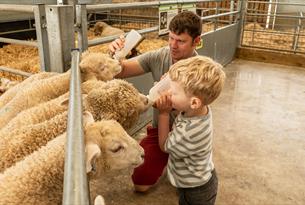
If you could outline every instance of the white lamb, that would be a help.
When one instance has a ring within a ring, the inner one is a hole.
[[[6,78],[0,78],[0,96],[8,90],[13,87],[19,83],[18,81],[13,81]]]
[[[19,162],[14,166],[6,170],[0,177],[0,204],[5,204],[16,205],[25,204],[34,205],[32,204],[49,205],[60,204],[62,198],[64,167],[64,154],[66,133],[57,137],[51,141],[45,146],[28,156],[22,161]],[[93,179],[102,176],[104,172],[113,170],[124,169],[131,166],[138,166],[143,162],[144,150],[134,139],[130,137],[120,125],[116,121],[110,120],[102,120],[104,121],[90,123],[85,125],[86,167],[89,179]]]
[[[22,92],[18,92],[14,98],[3,107],[0,110],[0,129],[20,112],[31,107],[40,103],[48,101],[57,97],[65,93],[69,90],[70,72],[68,72],[61,74],[56,75],[47,79],[40,80],[33,83],[23,89]],[[89,53],[84,53],[83,59],[80,64],[81,73],[81,77],[83,82],[89,80],[94,79],[106,81],[107,80],[113,79],[113,77],[121,71],[121,67],[118,61],[111,59],[108,55],[97,53],[91,53],[87,52]]]
[[[0,173],[2,172],[27,156],[46,144],[57,136],[65,132],[67,128],[67,111],[66,111],[44,122],[33,125],[27,126],[22,127],[11,132],[7,132],[1,136],[0,143]]]
[[[9,90],[5,90],[7,91],[1,95],[0,100],[0,109],[10,101],[19,91],[23,89],[29,84],[37,80],[44,79],[51,77],[58,74],[59,73],[44,72],[40,72],[42,73],[39,73],[32,75],[23,81],[10,88]]]
[[[40,123],[44,121],[48,120],[57,115],[63,112],[68,109],[68,105],[67,103],[63,104],[63,103],[69,96],[69,92],[68,92],[56,98],[46,102],[37,105],[28,109],[24,110],[11,120],[1,129],[0,130],[0,140],[2,135],[1,133],[10,132],[11,132],[24,126]],[[106,82],[94,80],[89,80],[83,83],[82,84],[82,90],[83,94],[87,94],[92,90],[96,88],[99,88]]]
[[[137,122],[139,115],[147,110],[151,105],[146,96],[142,95],[133,85],[124,80],[116,79],[103,83],[100,81],[88,81],[87,84],[83,84],[85,92],[89,92],[87,98],[84,98],[83,105],[85,110],[92,112],[95,120],[106,119],[114,119],[120,122],[125,129],[129,129]],[[11,132],[15,129],[25,126],[42,122],[51,118],[67,109],[68,101],[64,102],[69,94],[67,94],[58,98],[38,105],[20,113],[5,126],[0,131],[0,140],[2,135],[7,132]],[[92,92],[88,91],[92,89]]]
[[[149,106],[147,98],[141,94],[129,83],[123,80],[114,80],[104,83],[102,87],[89,92],[88,96],[83,99],[84,110],[92,113],[96,120],[107,119],[113,119],[118,121],[126,129],[131,128],[137,121],[141,113],[147,110]],[[38,149],[56,136],[62,133],[66,130],[67,118],[67,111],[60,112],[56,116],[48,120],[32,125],[22,126],[14,127],[15,129],[0,130],[0,171],[1,172],[34,151]],[[46,110],[49,113],[47,105],[41,112],[32,113],[34,116],[28,115],[27,118],[29,120],[23,122],[32,122],[32,118],[36,119],[37,115],[43,116],[42,112]],[[67,98],[62,100],[63,107],[67,108],[68,100]],[[54,109],[58,110],[57,106],[52,106],[56,108],[49,107],[50,110]],[[116,105],[116,100],[123,102]]]

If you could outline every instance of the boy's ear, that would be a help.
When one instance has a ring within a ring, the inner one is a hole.
[[[192,109],[196,109],[200,107],[201,105],[202,107],[203,102],[197,97],[192,97],[191,100],[191,105],[190,105]]]

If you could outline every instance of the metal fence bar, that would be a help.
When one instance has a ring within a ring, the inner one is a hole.
[[[34,9],[33,6],[29,5],[18,5],[4,4],[0,4],[0,11],[7,11],[22,12],[33,13]]]
[[[81,84],[80,86],[81,79],[79,65],[80,54],[79,50],[72,50],[72,65],[71,69],[70,90],[69,102],[67,135],[67,139],[65,153],[64,183],[63,198],[62,205],[90,205],[89,193],[89,189],[86,172],[85,161],[84,133],[83,131],[82,114]]]
[[[50,71],[50,67],[51,67],[50,63],[49,50],[48,37],[46,27],[46,20],[45,5],[42,4],[35,6],[34,11],[35,23],[37,40],[38,44],[38,49],[40,61],[40,70],[43,71]]]
[[[303,3],[293,3],[279,2],[275,2],[265,1],[267,2],[261,1],[248,1],[248,3],[252,3],[263,4],[271,4],[284,5],[299,6],[305,6],[305,4]]]
[[[26,45],[27,46],[38,47],[38,43],[33,41],[22,40],[18,40],[9,38],[0,37],[0,42],[14,44]]]
[[[89,47],[97,45],[104,43],[110,42],[118,38],[121,35],[113,35],[115,36],[110,36],[106,37],[93,39],[88,41],[88,45]],[[151,32],[158,31],[159,27],[157,26],[153,27],[140,30],[136,30],[141,34],[143,34]]]
[[[263,14],[257,14],[259,13],[255,14],[251,13],[246,13],[247,16],[268,16],[272,17],[276,16],[274,17],[287,18],[295,18],[300,19],[298,18],[303,19],[305,19],[304,15],[303,17],[292,15],[286,15],[276,14],[278,15],[270,14],[271,15]]]
[[[210,2],[220,2],[223,0],[181,0],[178,0],[174,1],[163,1],[145,2],[141,2],[123,3],[103,4],[91,5],[87,5],[87,12],[94,11],[109,10],[135,8],[143,8],[156,6],[172,4],[186,4],[191,3]]]
[[[213,15],[202,17],[201,18],[202,20],[215,19],[216,18],[230,15],[237,14],[240,12],[238,11],[234,11],[232,12],[227,12],[219,14]]]
[[[10,68],[2,66],[0,66],[0,71],[11,73],[16,75],[25,76],[23,77],[28,77],[32,75],[32,73],[25,72],[20,70]]]
[[[75,10],[76,8],[76,26],[78,41],[78,47],[80,50],[82,52],[88,49],[88,43],[87,30],[88,30],[87,25],[87,15],[86,6],[84,5],[76,5]]]
[[[302,27],[302,22],[301,18],[299,18],[298,23],[298,25],[295,32],[293,45],[293,49],[295,52],[298,47],[299,40],[300,34]],[[303,17],[303,12],[300,12],[300,17]]]

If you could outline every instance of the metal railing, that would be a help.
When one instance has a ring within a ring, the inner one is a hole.
[[[89,195],[89,190],[87,177],[86,173],[85,156],[84,135],[82,119],[81,79],[79,65],[80,53],[78,49],[72,51],[72,64],[71,69],[70,90],[69,103],[68,114],[67,135],[67,139],[65,151],[65,157],[64,180],[63,198],[62,205],[86,205],[90,204]]]
[[[302,9],[305,10],[305,3],[291,3],[275,1],[271,2],[252,1],[248,1],[244,14],[244,18],[242,32],[241,47],[258,48],[276,51],[296,53],[305,54],[305,31],[304,27],[305,19]],[[283,8],[287,8],[287,6],[290,6],[294,12],[286,13],[288,12],[280,12]],[[266,5],[268,9],[264,11],[262,10],[255,10],[261,5]],[[250,4],[252,8],[248,8]]]
[[[4,4],[0,4],[0,12],[2,11],[21,12],[32,13],[34,14],[36,31],[37,41],[38,42],[31,42],[24,40],[18,40],[9,38],[5,38],[1,37],[0,42],[9,43],[19,44],[24,45],[38,47],[38,49],[40,60],[40,65],[41,71],[47,71],[47,70],[50,66],[49,53],[48,42],[45,24],[46,26],[45,13],[45,9],[44,5],[34,5],[36,6],[28,5],[16,5]]]

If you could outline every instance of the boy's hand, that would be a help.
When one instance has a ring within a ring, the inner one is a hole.
[[[123,48],[125,43],[125,39],[124,35],[121,35],[120,38],[117,39],[110,43],[108,47],[109,51],[109,53],[112,57],[114,54],[117,50],[121,50]]]
[[[171,96],[169,92],[164,92],[166,93],[162,93],[160,97],[155,101],[154,106],[154,107],[158,109],[160,114],[163,113],[167,113],[171,112],[172,108]]]

